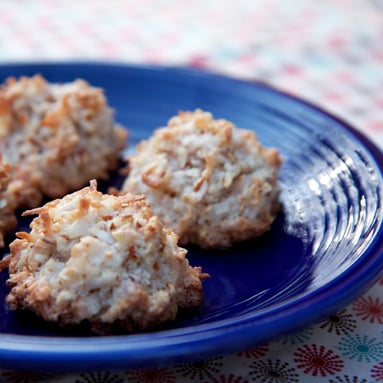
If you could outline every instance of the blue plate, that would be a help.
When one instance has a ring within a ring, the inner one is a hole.
[[[204,282],[204,301],[200,311],[189,317],[180,317],[172,325],[150,333],[101,337],[91,335],[80,329],[69,331],[47,323],[28,312],[8,312],[2,303],[0,315],[0,367],[5,368],[25,368],[59,372],[101,368],[139,368],[194,361],[251,347],[300,328],[332,313],[364,292],[378,277],[383,265],[382,246],[382,155],[373,144],[347,124],[312,105],[258,83],[248,83],[203,72],[186,69],[94,63],[35,63],[0,66],[0,82],[9,76],[32,75],[39,72],[52,82],[61,82],[84,78],[94,85],[104,88],[110,104],[115,108],[117,120],[130,129],[130,147],[150,135],[153,129],[166,123],[169,118],[180,110],[206,109],[218,117],[230,120],[240,127],[255,130],[262,144],[278,148],[284,157],[280,177],[283,211],[278,217],[270,232],[260,238],[239,244],[226,251],[203,251],[196,247],[189,247],[190,264],[200,266],[213,277]],[[7,277],[4,271],[1,276],[1,302],[7,293],[4,283]],[[109,182],[117,186],[122,180],[115,174]],[[21,221],[21,230],[29,222]]]

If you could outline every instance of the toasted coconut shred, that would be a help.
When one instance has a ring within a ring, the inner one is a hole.
[[[0,154],[0,248],[4,246],[4,236],[10,231],[15,228],[17,222],[16,217],[14,213],[15,207],[15,203],[14,199],[12,195],[9,191],[10,173],[10,166],[2,160],[1,152]]]
[[[230,247],[233,243],[260,235],[269,229],[279,209],[279,198],[278,175],[282,160],[277,150],[261,146],[254,132],[238,128],[229,121],[222,119],[215,120],[211,113],[197,110],[193,112],[182,112],[177,116],[171,118],[167,126],[156,130],[151,138],[139,144],[135,155],[128,158],[128,176],[124,183],[121,193],[131,192],[145,194],[156,213],[166,226],[170,227],[179,235],[181,244],[194,243],[206,248],[219,247]]]
[[[201,280],[207,277],[199,267],[191,267],[186,257],[186,250],[177,245],[177,235],[170,229],[166,229],[155,215],[145,197],[128,194],[121,196],[103,194],[97,190],[96,182],[92,181],[90,186],[25,213],[39,215],[31,222],[31,231],[18,233],[18,238],[10,246],[11,253],[8,259],[10,276],[7,283],[11,289],[6,301],[10,309],[31,309],[47,321],[55,321],[65,326],[88,322],[94,332],[107,333],[114,327],[133,331],[151,328],[168,321],[174,320],[180,308],[187,309],[198,307],[202,299],[202,287]]]
[[[29,208],[38,206],[44,194],[49,198],[57,198],[84,186],[93,178],[107,178],[108,172],[117,168],[119,155],[125,144],[127,131],[113,122],[113,111],[108,105],[101,89],[92,87],[82,79],[64,84],[49,84],[43,77],[37,75],[33,77],[23,77],[18,80],[10,77],[0,89],[0,150],[4,160],[12,166],[11,180],[9,188],[14,195],[18,205]]]

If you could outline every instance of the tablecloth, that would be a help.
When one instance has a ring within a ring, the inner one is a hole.
[[[193,1],[173,0],[86,0],[78,1],[56,0],[0,0],[0,62],[32,61],[90,60],[189,66],[251,80],[259,80],[312,102],[341,117],[363,132],[379,146],[383,148],[383,1],[379,0],[197,0]],[[290,335],[246,351],[213,358],[199,363],[187,363],[150,370],[88,371],[72,373],[69,365],[67,374],[60,375],[0,369],[0,382],[41,382],[114,383],[126,382],[153,383],[195,382],[238,383],[254,382],[275,383],[309,382],[352,383],[383,382],[383,277],[375,285],[362,296],[330,317]]]

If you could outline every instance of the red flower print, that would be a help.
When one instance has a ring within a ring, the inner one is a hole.
[[[378,297],[373,298],[372,296],[364,296],[355,301],[353,305],[353,309],[358,316],[363,320],[372,323],[376,323],[383,324],[383,304]]]
[[[374,380],[376,382],[383,382],[383,362],[380,362],[379,364],[372,367],[371,372],[371,376]]]
[[[175,375],[172,370],[165,368],[158,368],[160,369],[142,370],[127,371],[128,380],[129,382],[140,383],[176,383],[176,379]]]
[[[266,345],[261,345],[249,350],[238,352],[237,356],[251,359],[255,359],[261,357],[262,357],[266,354],[268,350],[268,346]]]
[[[302,369],[306,374],[310,374],[313,376],[317,376],[318,374],[324,377],[328,375],[333,375],[337,372],[343,371],[344,364],[343,360],[331,350],[326,350],[325,346],[319,346],[315,344],[309,346],[308,344],[298,348],[294,354],[295,358],[294,360],[298,368]]]

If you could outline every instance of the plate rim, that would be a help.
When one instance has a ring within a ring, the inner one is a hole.
[[[88,338],[74,337],[37,336],[13,334],[0,334],[0,361],[2,366],[18,367],[18,361],[27,359],[26,368],[47,369],[51,371],[67,371],[69,359],[72,371],[94,368],[94,363],[98,362],[96,368],[143,367],[172,364],[200,360],[209,357],[237,351],[240,342],[243,350],[255,344],[266,342],[314,322],[351,302],[369,288],[380,276],[383,266],[383,242],[378,244],[378,239],[383,236],[383,227],[381,223],[369,247],[364,250],[364,255],[338,276],[319,288],[303,296],[258,310],[255,319],[253,313],[241,314],[234,323],[229,318],[213,322],[215,328],[211,327],[212,323],[194,325],[186,328],[163,330],[159,332]],[[0,71],[13,67],[43,68],[64,67],[92,66],[107,67],[117,67],[136,70],[172,72],[179,76],[196,76],[207,79],[213,77],[220,81],[254,87],[260,87],[306,106],[335,121],[361,144],[374,160],[381,177],[383,173],[383,155],[380,149],[365,135],[342,118],[311,102],[258,80],[239,79],[208,70],[194,69],[189,67],[102,61],[94,60],[46,61],[7,62],[0,64]],[[249,336],[249,330],[253,335],[259,326],[267,329],[272,336],[259,336],[255,339]],[[326,300],[325,311],[319,313],[311,308]],[[278,320],[281,316],[288,319],[286,329],[278,328]],[[342,291],[342,298],[332,295],[333,290]],[[299,311],[301,318],[299,321],[294,313]],[[153,360],[153,354],[158,354],[159,358]],[[225,339],[221,339],[224,328]]]

